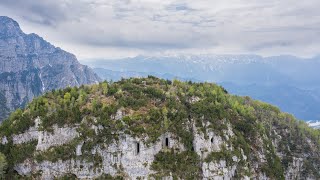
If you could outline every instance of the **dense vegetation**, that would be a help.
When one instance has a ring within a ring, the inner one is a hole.
[[[7,167],[7,163],[6,158],[4,154],[0,153],[0,178],[3,178],[5,174],[5,170]]]
[[[173,151],[159,153],[151,167],[157,172],[155,176],[162,176],[171,172],[174,177],[188,179],[195,177],[200,177],[201,170],[199,166],[200,158],[194,151],[193,144],[192,122],[195,122],[197,128],[206,133],[209,128],[223,137],[223,131],[228,129],[227,124],[231,124],[236,137],[225,141],[234,147],[234,151],[213,152],[204,160],[208,162],[222,159],[226,160],[228,164],[232,164],[232,156],[236,156],[242,160],[238,163],[254,162],[258,155],[259,143],[261,139],[267,155],[267,162],[259,167],[270,177],[283,179],[285,170],[294,155],[303,153],[320,152],[320,131],[308,128],[305,123],[297,120],[291,115],[280,112],[278,108],[249,98],[230,95],[221,87],[211,83],[198,83],[163,80],[151,76],[147,78],[140,78],[124,79],[118,82],[112,83],[105,82],[91,86],[71,87],[61,90],[55,90],[35,99],[23,110],[17,110],[0,126],[0,137],[8,137],[8,144],[0,146],[0,151],[6,155],[9,163],[7,173],[12,173],[13,165],[33,156],[38,161],[48,160],[55,161],[59,159],[65,160],[71,157],[75,158],[75,148],[78,143],[85,140],[83,157],[99,165],[101,158],[91,154],[90,150],[97,144],[107,144],[118,138],[117,132],[124,132],[135,137],[148,137],[145,142],[149,145],[157,141],[161,134],[168,132],[175,134],[185,146],[186,151],[181,153]],[[73,126],[77,125],[77,131],[82,135],[67,145],[53,147],[43,153],[35,151],[35,141],[19,145],[13,145],[9,135],[22,133],[35,125],[34,121],[37,117],[41,117],[40,129],[51,131],[54,124],[62,127],[66,125]],[[319,155],[312,154],[308,161],[309,167],[303,167],[307,173],[312,172],[320,178],[319,167],[320,162]],[[277,135],[283,137],[279,147],[275,147],[272,143]],[[115,121],[119,108],[125,113],[121,121]],[[104,127],[99,130],[99,136],[96,135],[93,129],[87,128],[93,125]],[[237,173],[241,176],[251,174],[249,170],[239,169]],[[277,155],[277,151],[286,152],[281,160]],[[310,147],[306,140],[316,143],[316,147]],[[246,160],[241,158],[241,151],[250,159]],[[204,127],[208,122],[210,127]]]

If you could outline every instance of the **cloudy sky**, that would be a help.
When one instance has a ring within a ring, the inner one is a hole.
[[[263,55],[269,55],[290,54],[300,56],[311,56],[320,54],[320,0],[306,0],[302,1],[296,0],[38,0],[0,0],[0,14],[11,17],[18,21],[22,29],[27,33],[35,32],[53,44],[77,55],[79,59],[98,58],[114,58],[130,56],[141,54],[182,53],[201,53],[228,54],[251,53]]]

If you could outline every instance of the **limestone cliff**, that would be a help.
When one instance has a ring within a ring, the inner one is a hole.
[[[76,178],[81,179],[188,179],[320,179],[320,155],[320,131],[309,128],[305,123],[298,121],[290,115],[280,112],[276,107],[244,97],[231,96],[222,88],[213,84],[205,83],[185,83],[177,81],[167,81],[151,77],[141,79],[129,79],[110,84],[104,82],[97,85],[69,88],[62,90],[49,92],[31,102],[24,110],[13,113],[8,120],[4,121],[0,129],[1,144],[0,151],[6,155],[9,162],[9,166],[6,172],[7,176],[21,178],[50,179]]]
[[[7,17],[0,16],[0,95],[5,95],[6,101],[0,101],[0,109],[4,108],[10,111],[23,107],[31,100],[35,97],[38,96],[51,89],[64,88],[68,86],[78,86],[82,84],[90,84],[98,82],[99,79],[95,73],[89,68],[80,64],[74,55],[55,47],[36,34],[26,34],[22,32],[17,22]],[[8,112],[0,114],[0,121],[6,117]]]

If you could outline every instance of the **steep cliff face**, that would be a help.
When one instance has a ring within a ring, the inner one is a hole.
[[[6,98],[6,106],[10,111],[24,106],[24,105],[35,97],[43,93],[52,89],[63,88],[69,86],[78,86],[82,84],[90,84],[98,82],[99,79],[95,73],[89,68],[80,64],[74,55],[55,47],[36,34],[24,34],[21,30],[17,22],[7,17],[0,16],[0,92],[2,92]],[[5,108],[3,104],[0,104],[0,108]],[[2,116],[1,115],[0,120],[6,117]]]
[[[32,101],[23,111],[19,110],[13,113],[0,127],[0,136],[1,140],[0,151],[7,156],[9,166],[6,172],[8,177],[44,179],[67,178],[93,179],[97,178],[106,179],[110,178],[139,179],[256,179],[320,179],[320,131],[309,128],[304,122],[300,122],[290,115],[281,112],[273,106],[244,97],[231,96],[222,88],[213,84],[205,83],[200,84],[165,81],[152,77],[140,79],[130,79],[111,84],[101,83],[96,85],[71,88],[50,92]]]

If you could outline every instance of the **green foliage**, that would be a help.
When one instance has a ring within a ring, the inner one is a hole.
[[[64,176],[54,179],[57,180],[76,180],[79,179],[75,176],[77,175],[72,174],[65,174]]]
[[[5,167],[8,167],[5,173],[6,178],[7,177],[12,177],[16,174],[13,168],[15,164],[21,163],[27,159],[33,157],[36,148],[37,142],[38,141],[31,141],[27,143],[23,143],[18,145],[13,145],[11,140],[9,140],[8,144],[4,145],[0,144],[0,152],[1,150],[0,156],[0,167],[2,164],[4,169],[1,170],[5,170]],[[5,155],[5,157],[1,155],[1,153]]]
[[[273,145],[272,147],[272,143],[270,140],[264,139],[264,146],[267,151],[266,157],[267,159],[267,164],[265,164],[261,167],[262,171],[266,173],[268,177],[270,177],[276,179],[285,179],[284,174],[284,169],[281,163],[281,162],[280,158],[276,155],[275,150]]]
[[[120,176],[118,176],[114,177],[109,174],[105,175],[107,174],[104,174],[99,177],[95,179],[98,180],[123,180],[126,179]]]
[[[0,178],[3,178],[4,176],[4,174],[8,164],[6,158],[4,154],[0,153]]]
[[[164,92],[160,89],[152,87],[147,87],[143,92],[148,95],[148,97],[157,99],[164,100],[165,98]]]
[[[84,104],[87,100],[87,96],[88,96],[85,90],[81,89],[79,93],[78,100],[77,100],[79,104],[80,105],[84,105]]]
[[[283,167],[281,166],[281,162],[279,158],[280,157],[274,157],[274,159],[269,158],[268,161],[268,163],[263,165],[261,168],[262,172],[265,172],[267,176],[273,179],[285,179],[284,176],[283,172]]]
[[[43,152],[40,152],[36,154],[35,159],[39,162],[46,160],[53,162],[55,162],[59,160],[67,160],[73,158],[75,158],[76,142],[78,141],[74,141],[69,144],[53,147],[51,147],[47,150]]]
[[[234,165],[232,164],[234,163],[232,157],[236,155],[238,155],[238,153],[229,151],[230,150],[226,150],[224,146],[221,151],[217,152],[211,152],[207,157],[205,160],[207,163],[214,161],[216,161],[225,160],[228,166]]]
[[[118,89],[117,85],[112,85],[109,87],[108,94],[109,95],[114,95],[117,91],[118,93]]]
[[[198,155],[194,152],[188,151],[180,153],[175,153],[173,151],[169,152],[159,152],[155,157],[155,159],[152,164],[151,167],[152,170],[156,171],[155,177],[165,177],[169,175],[171,173],[174,178],[185,179],[199,179],[200,177],[200,159]]]
[[[64,96],[64,103],[67,105],[69,105],[71,99],[71,95],[68,91]]]
[[[133,116],[126,116],[122,119],[126,126],[130,131],[131,135],[140,137],[144,137],[146,134],[149,138],[147,142],[146,141],[147,144],[156,142],[162,133],[164,132],[162,124],[164,119],[163,120],[163,115],[160,109],[154,108],[149,111],[148,116],[139,115]]]
[[[124,107],[127,108],[133,108],[134,110],[138,110],[139,108],[147,105],[147,100],[142,98],[138,99],[135,98],[130,96],[121,96],[119,99],[119,104]]]
[[[104,82],[100,84],[102,91],[103,94],[106,95],[108,94],[108,83],[106,82]]]
[[[4,121],[3,121],[1,126],[0,129],[0,133],[1,135],[5,135],[16,134],[21,133],[29,129],[29,127],[34,125],[34,122],[28,112],[24,112],[20,109],[19,109],[12,113],[11,113],[10,117]]]
[[[23,162],[26,159],[33,156],[34,151],[35,153],[36,144],[37,146],[37,141],[32,141],[30,142],[17,145],[13,145],[10,150],[10,156],[8,157],[8,161],[13,162],[15,164]],[[11,158],[13,159],[9,159],[9,157]]]
[[[237,150],[242,149],[245,155],[248,156],[250,155],[250,145],[248,141],[247,143],[248,139],[247,141],[242,134],[238,132],[236,132],[236,134],[231,140],[233,147]]]

